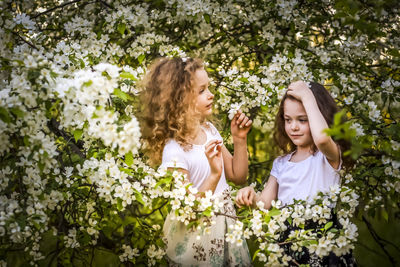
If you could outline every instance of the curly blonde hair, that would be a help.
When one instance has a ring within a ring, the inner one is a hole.
[[[186,150],[192,147],[189,141],[193,138],[196,130],[201,122],[200,117],[195,108],[196,104],[196,95],[193,89],[193,77],[196,70],[204,68],[202,60],[197,58],[162,58],[157,60],[152,64],[140,85],[142,87],[141,100],[142,111],[140,116],[144,151],[148,158],[148,162],[154,166],[161,164],[163,148],[169,139],[173,139],[178,143]]]

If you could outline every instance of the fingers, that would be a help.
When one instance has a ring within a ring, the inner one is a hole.
[[[242,122],[245,117],[246,117],[244,113],[240,113],[239,115],[238,113],[238,116],[236,120],[236,124],[238,125]]]
[[[247,191],[246,189],[246,193],[243,199],[245,205],[247,206],[251,206],[252,202],[252,192],[249,188]]]
[[[243,113],[241,112],[243,111],[239,110],[238,111],[235,116],[235,124],[240,126],[238,127],[240,128],[248,127],[252,124],[252,120]]]
[[[289,92],[290,91],[302,89],[307,89],[308,87],[308,85],[303,81],[299,80],[299,81],[292,82],[288,87],[288,94]]]
[[[243,205],[247,206],[251,206],[252,205],[255,194],[253,189],[248,187],[240,190],[239,191],[236,198],[236,202],[239,207],[240,207]]]
[[[244,205],[243,196],[243,190],[239,190],[235,201],[238,206],[238,207],[242,207],[243,203]]]
[[[216,156],[219,157],[222,153],[222,141],[220,140],[213,140],[209,142],[208,142],[205,147],[205,153],[207,157],[207,158],[211,159]]]
[[[210,141],[205,145],[205,152],[208,153],[214,149],[217,145],[221,145],[223,141],[215,139]]]
[[[239,128],[242,128],[250,126],[252,122],[248,117],[245,117],[242,122],[239,126]]]
[[[253,202],[255,195],[254,191],[250,191],[248,198],[247,206],[248,204],[248,206],[252,206],[253,204]]]
[[[212,158],[217,156],[217,157],[221,156],[219,155],[223,153],[222,152],[220,146],[217,146],[216,149],[211,152],[211,153],[205,155],[210,159],[212,159]]]

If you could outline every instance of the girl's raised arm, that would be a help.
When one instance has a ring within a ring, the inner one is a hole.
[[[228,149],[224,145],[222,148],[222,153],[224,161],[224,165],[226,178],[238,185],[246,182],[248,171],[248,165],[247,142],[247,135],[252,125],[252,121],[243,113],[239,110],[231,122],[231,130],[234,146],[234,155],[232,156]]]
[[[333,141],[334,140],[323,131],[329,127],[319,108],[316,100],[313,93],[306,83],[302,81],[297,81],[289,85],[287,93],[288,95],[292,96],[298,100],[301,101],[307,114],[308,119],[310,128],[314,143],[321,152],[325,155],[329,162],[334,168],[338,168],[340,163],[340,152],[337,144]]]

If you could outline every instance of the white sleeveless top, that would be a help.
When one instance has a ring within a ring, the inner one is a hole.
[[[300,162],[289,162],[294,152],[284,156],[279,157],[274,160],[271,175],[275,177],[279,185],[278,192],[278,199],[281,200],[283,205],[292,204],[294,199],[311,201],[314,196],[319,192],[325,192],[329,191],[330,187],[334,185],[339,184],[340,180],[339,172],[342,163],[341,160],[338,168],[334,169],[330,164],[325,156],[322,152],[318,151],[317,152]]]
[[[161,168],[181,168],[187,170],[189,173],[190,182],[198,189],[208,176],[210,175],[211,171],[207,158],[204,152],[205,150],[205,146],[209,141],[217,139],[223,141],[221,136],[216,128],[212,124],[208,122],[209,128],[203,128],[206,134],[207,138],[206,142],[202,145],[197,145],[193,144],[191,149],[185,152],[182,147],[174,140],[172,139],[167,142],[163,150]],[[219,194],[228,188],[225,176],[224,167],[222,173],[222,174],[215,190],[214,194]]]

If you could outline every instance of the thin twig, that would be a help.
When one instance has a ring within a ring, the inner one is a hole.
[[[157,208],[153,210],[149,213],[145,214],[140,214],[136,216],[140,217],[147,217],[159,210],[161,210],[161,208],[165,206],[168,202],[164,202],[162,205]]]
[[[32,19],[34,19],[44,14],[46,14],[55,10],[59,8],[62,8],[68,5],[76,3],[82,1],[80,0],[75,0],[73,1],[67,2],[58,6],[56,6],[40,13],[32,17]]]
[[[35,45],[25,39],[20,35],[16,32],[12,31],[12,33],[20,38],[23,42],[27,44],[32,48],[35,48],[33,49],[39,50]]]
[[[115,10],[115,8],[114,8],[110,5],[104,1],[102,0],[98,0],[98,2],[99,2],[108,8]]]
[[[220,216],[218,215],[223,216],[229,217],[236,220],[242,217],[238,216],[235,216],[219,212],[215,212],[215,215]]]
[[[373,228],[371,223],[367,220],[365,216],[363,214],[362,219],[365,223],[371,235],[376,242],[381,248],[388,258],[393,266],[396,266],[396,262],[395,260],[386,249],[385,246],[386,245],[382,243],[382,241],[386,241],[380,237]]]
[[[297,266],[300,266],[300,264],[294,259],[290,260]]]

